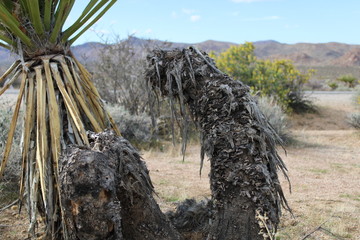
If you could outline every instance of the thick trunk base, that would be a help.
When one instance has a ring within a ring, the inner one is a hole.
[[[70,239],[98,240],[113,239],[140,240],[138,239],[170,240],[183,239],[161,211],[152,195],[153,189],[146,166],[135,149],[124,138],[115,136],[114,132],[105,132],[90,136],[92,149],[86,149],[73,147],[62,161],[61,178],[61,188],[62,204],[65,211],[65,219],[67,231]]]

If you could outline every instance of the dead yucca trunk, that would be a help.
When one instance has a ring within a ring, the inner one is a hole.
[[[280,169],[286,175],[286,168],[276,151],[276,143],[281,141],[258,108],[247,87],[239,81],[234,81],[215,67],[212,60],[205,54],[194,48],[168,51],[156,50],[149,58],[149,68],[147,72],[148,83],[152,89],[169,98],[173,109],[174,104],[179,103],[182,117],[185,121],[181,128],[186,129],[187,116],[191,116],[198,126],[201,133],[201,166],[205,152],[209,158],[211,163],[210,181],[214,214],[207,239],[273,239],[278,225],[281,213],[281,205],[289,210],[278,179],[277,170]]]

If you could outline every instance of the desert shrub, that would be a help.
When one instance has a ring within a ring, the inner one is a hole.
[[[118,104],[122,106],[133,115],[140,115],[145,111],[149,111],[148,106],[148,93],[146,90],[144,77],[144,73],[146,66],[146,57],[152,49],[159,47],[163,49],[172,45],[166,42],[161,42],[150,40],[139,41],[138,38],[131,36],[125,39],[121,39],[115,35],[114,44],[105,44],[101,45],[101,50],[98,57],[99,58],[95,65],[89,68],[93,69],[94,77],[94,82],[104,100],[112,104]]]
[[[20,169],[21,155],[20,143],[21,137],[21,128],[22,122],[18,122],[14,137],[12,149],[3,178],[0,183],[0,206],[8,203],[18,197],[18,185]],[[0,148],[1,160],[3,155],[7,140],[10,125],[13,113],[13,111],[11,107],[0,107]],[[8,102],[2,105],[7,106]]]
[[[122,136],[128,140],[134,145],[139,148],[145,148],[151,145],[153,139],[151,118],[144,113],[139,115],[133,115],[123,107],[118,105],[111,105],[113,106],[108,105],[107,108],[115,122],[119,128]]]
[[[314,72],[313,70],[309,70],[305,73],[301,73],[292,63],[290,60],[276,60],[272,61],[268,60],[258,60],[255,55],[254,50],[255,49],[252,43],[244,43],[246,44],[230,47],[228,50],[217,55],[210,53],[210,55],[215,61],[218,68],[228,74],[236,80],[239,80],[251,87],[255,92],[259,92],[260,96],[273,96],[283,108],[290,111],[301,112],[305,109],[310,109],[309,100],[302,99],[306,96],[303,93],[304,84],[307,83]]]
[[[338,88],[338,84],[334,82],[330,82],[329,84],[328,82],[328,86],[332,89],[330,90],[334,90]]]
[[[286,114],[282,109],[277,103],[275,99],[272,97],[260,97],[257,101],[260,109],[263,113],[276,132],[285,143],[289,142],[291,138],[290,132],[289,129],[290,125],[289,120]]]
[[[348,120],[349,124],[356,129],[360,130],[360,112],[356,113],[353,113],[349,115]]]
[[[338,78],[336,79],[339,81],[344,83],[350,88],[354,88],[355,86],[358,82],[357,78],[353,76],[350,73],[349,75],[345,75],[341,76]]]

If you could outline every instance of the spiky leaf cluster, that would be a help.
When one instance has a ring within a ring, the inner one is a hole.
[[[74,5],[75,0],[4,0],[0,2],[0,46],[4,47],[24,56],[25,59],[40,55],[51,54],[68,51],[70,45],[73,43],[105,13],[117,0],[90,0],[80,16],[71,26],[64,30],[64,25]]]

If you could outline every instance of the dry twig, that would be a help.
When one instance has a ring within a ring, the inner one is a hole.
[[[8,205],[0,209],[0,212],[2,212],[7,209],[13,206],[18,203],[19,200],[18,199]]]

